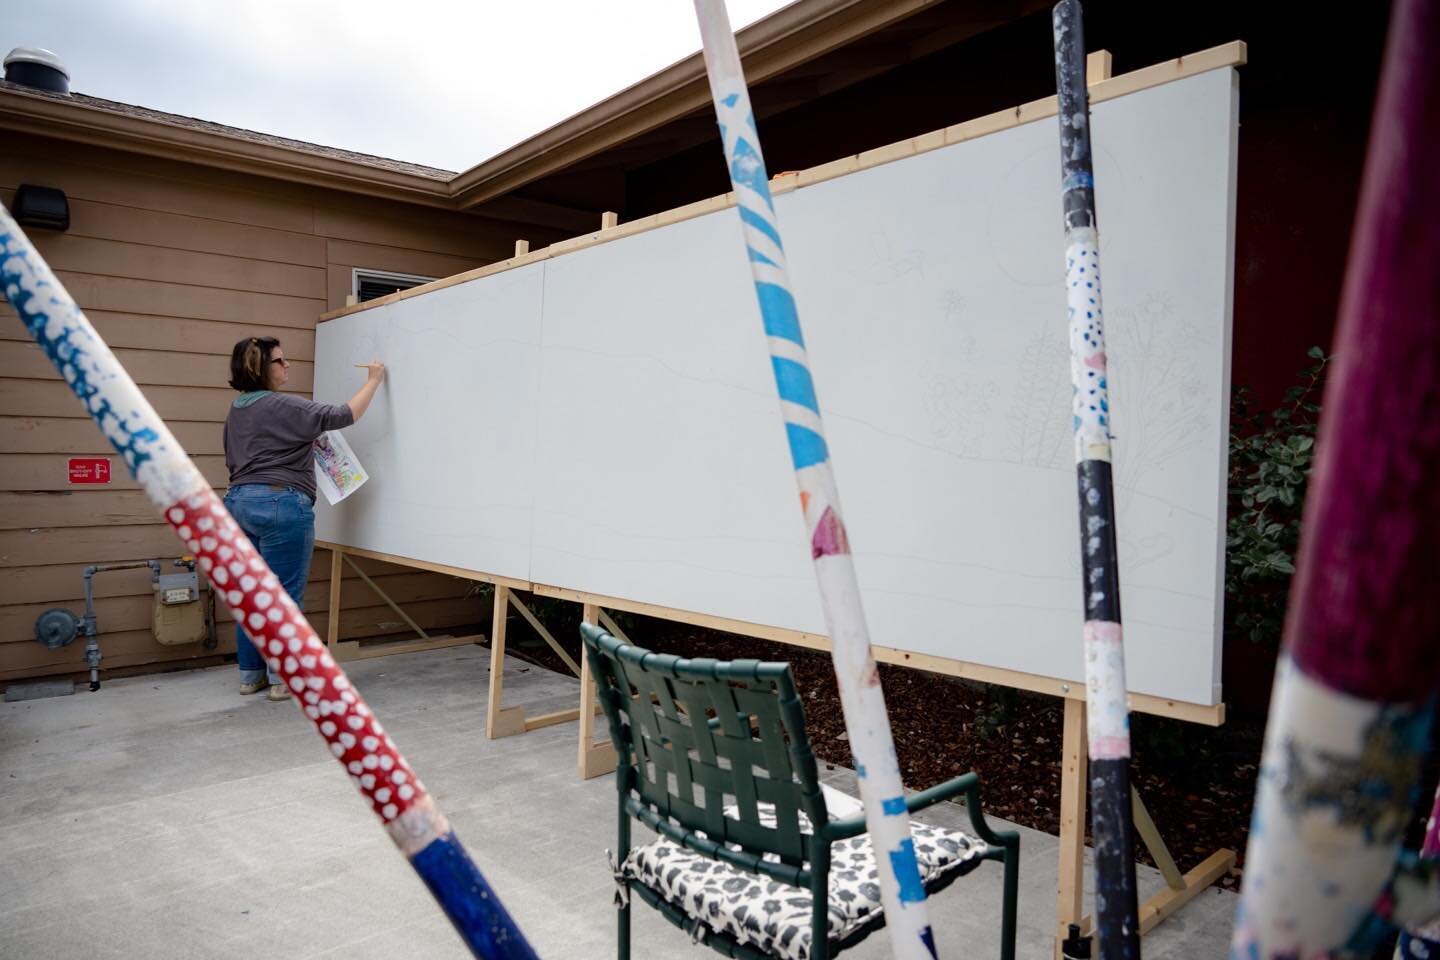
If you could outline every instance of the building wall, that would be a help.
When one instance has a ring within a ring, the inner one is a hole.
[[[215,487],[227,485],[220,427],[235,393],[226,385],[230,348],[245,335],[276,335],[293,361],[290,389],[308,396],[313,381],[314,331],[319,313],[344,305],[353,266],[443,277],[511,255],[518,230],[536,239],[544,230],[7,132],[0,158],[0,202],[9,205],[20,182],[61,188],[70,200],[71,228],[63,234],[35,229],[30,237]],[[7,305],[0,303],[0,681],[83,672],[82,641],[53,652],[32,640],[34,618],[50,607],[83,608],[82,569],[89,564],[158,558],[168,565],[182,550],[116,457],[111,466],[119,473],[108,486],[69,486],[66,458],[114,453]],[[143,568],[95,576],[96,611],[105,671],[133,672],[204,661],[234,651],[234,630],[223,610],[218,649],[161,646],[150,637],[150,574]],[[489,612],[461,580],[365,561],[362,567],[426,629],[483,622]],[[340,636],[357,639],[407,631],[398,617],[347,567]],[[327,630],[329,553],[316,552],[304,605],[318,631]]]

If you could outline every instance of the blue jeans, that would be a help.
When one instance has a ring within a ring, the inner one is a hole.
[[[303,595],[307,581],[315,535],[313,504],[307,495],[291,487],[278,488],[269,484],[240,484],[229,488],[224,498],[225,505],[294,601],[303,608]],[[278,684],[281,679],[275,671],[267,671],[265,659],[250,640],[243,627],[237,623],[237,658],[242,683],[256,682],[267,675],[271,683]]]

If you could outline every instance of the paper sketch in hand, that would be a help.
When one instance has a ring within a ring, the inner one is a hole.
[[[333,505],[346,498],[366,482],[369,476],[360,464],[349,444],[338,431],[328,431],[313,442],[314,466],[318,489],[323,492],[328,502]]]

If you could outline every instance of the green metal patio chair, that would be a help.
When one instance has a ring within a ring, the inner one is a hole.
[[[618,957],[630,956],[629,902],[632,893],[659,910],[667,919],[729,958],[821,960],[857,942],[884,922],[874,860],[862,814],[834,820],[806,734],[803,711],[788,664],[743,660],[685,659],[626,645],[596,626],[580,627],[617,754],[618,854],[612,865],[617,880]],[[981,812],[978,775],[970,773],[906,798],[911,813],[963,793],[975,835],[911,823],[916,854],[928,893],[937,890],[989,859],[1004,863],[1001,958],[1014,960],[1019,838],[1014,831],[993,832]],[[655,841],[631,850],[631,817],[659,833]]]

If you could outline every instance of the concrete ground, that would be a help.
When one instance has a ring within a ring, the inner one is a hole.
[[[0,704],[0,957],[16,960],[81,957],[230,958],[272,955],[294,958],[461,958],[469,954],[294,704],[238,697],[235,667],[107,681],[98,693]],[[489,651],[471,646],[354,662],[348,672],[429,789],[541,957],[593,959],[614,955],[614,914],[604,850],[614,842],[615,802],[613,775],[582,783],[575,775],[576,732],[573,722],[494,742],[483,736]],[[988,863],[930,901],[941,957],[997,956],[1000,869]],[[1057,861],[1057,839],[1022,827],[1019,957],[1051,956]],[[1217,958],[1225,956],[1235,903],[1232,894],[1210,889],[1144,939],[1149,958]],[[506,703],[537,713],[575,705],[578,682],[513,660],[506,665]],[[633,909],[636,958],[713,957],[642,904]],[[844,954],[858,959],[889,956],[883,931]],[[964,825],[964,809],[945,805],[925,820]],[[1141,867],[1142,898],[1162,885],[1157,871]],[[849,772],[836,769],[829,775],[842,788]]]

